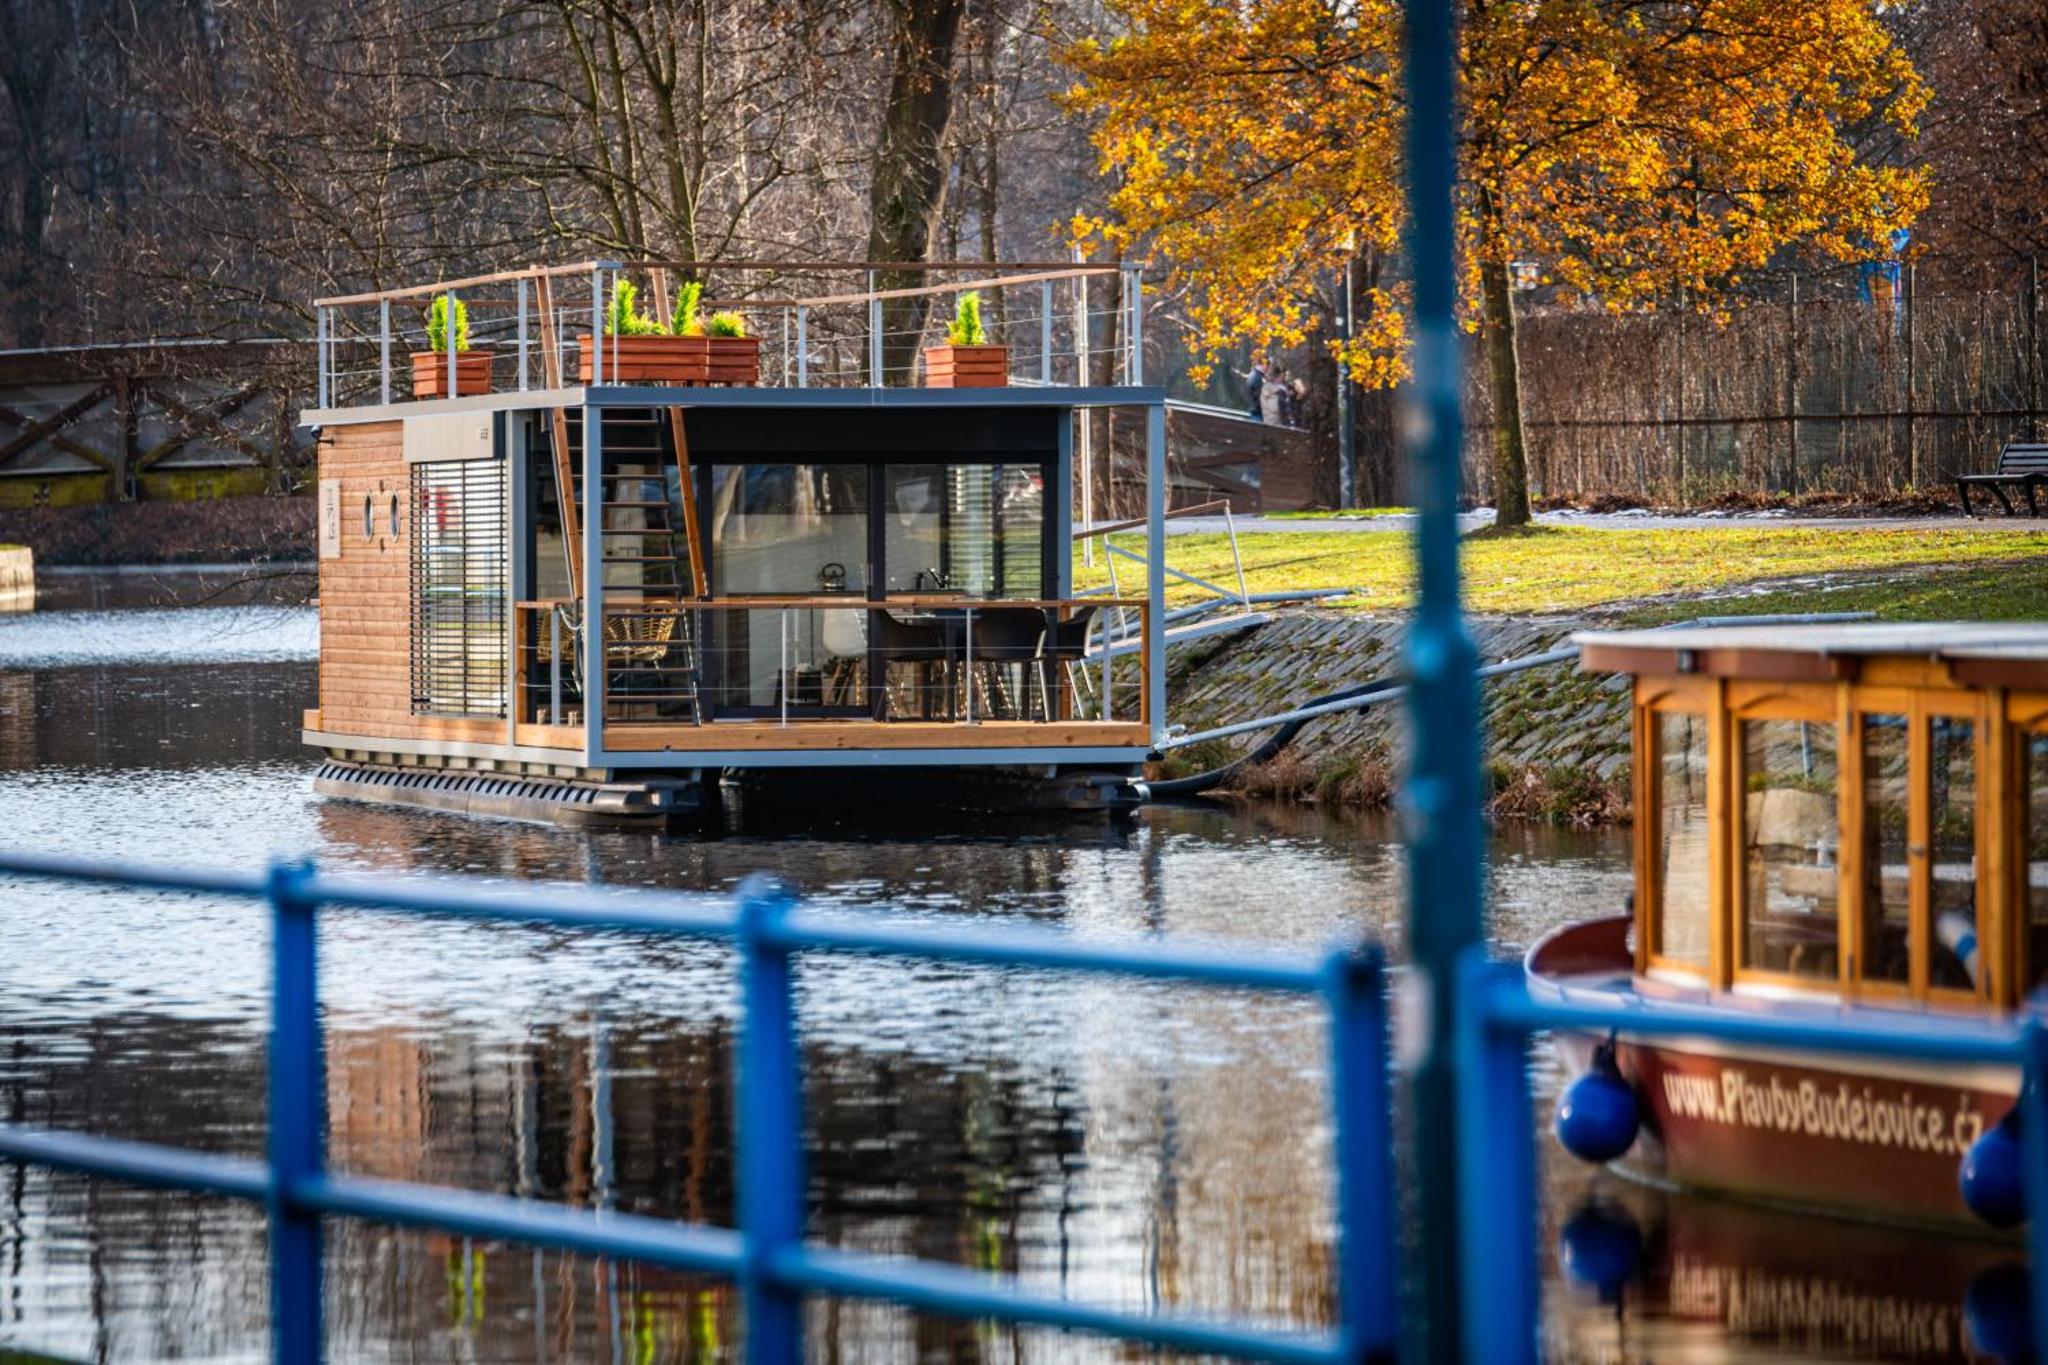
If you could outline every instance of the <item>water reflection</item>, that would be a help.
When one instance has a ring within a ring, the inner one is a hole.
[[[1558,1269],[1549,1297],[1550,1345],[1558,1357],[1589,1360],[1724,1358],[1731,1352],[1770,1358],[1945,1361],[2029,1358],[2024,1262],[2020,1245],[1796,1215],[1730,1201],[1644,1189],[1602,1175],[1560,1206],[1553,1251]]]
[[[76,665],[80,619],[31,639],[0,625],[0,827],[10,843],[246,865],[283,853],[402,877],[457,870],[501,879],[717,890],[769,869],[846,912],[885,902],[927,916],[1044,920],[1090,936],[1182,931],[1311,944],[1365,932],[1397,939],[1402,873],[1389,826],[1292,808],[1156,808],[1134,822],[945,820],[906,811],[829,824],[754,805],[698,836],[565,831],[312,799],[297,724],[313,688],[310,651],[287,638],[252,660],[195,614],[121,611],[122,634]],[[1303,1002],[925,964],[826,959],[802,963],[813,1236],[842,1245],[1008,1270],[1045,1289],[1136,1308],[1170,1305],[1320,1324],[1333,1313],[1323,1021]],[[715,1222],[731,1220],[732,961],[717,945],[336,913],[322,919],[332,1159],[346,1170]],[[13,886],[0,893],[0,1112],[13,1119],[246,1153],[260,1151],[266,924],[260,908],[200,899]],[[1563,1359],[1958,1353],[1966,1293],[2010,1254],[1997,1244],[1881,1242],[1864,1231],[1796,1219],[1741,1233],[1743,1211],[1668,1198],[1551,1160],[1550,1237],[1577,1229],[1550,1280],[1552,1348]],[[266,1311],[262,1220],[250,1209],[9,1167],[0,1173],[0,1346],[95,1360],[260,1360]],[[336,1360],[675,1361],[738,1358],[738,1303],[727,1285],[658,1271],[353,1224],[331,1230],[331,1336]],[[1499,942],[1516,949],[1553,925],[1620,901],[1628,883],[1626,836],[1523,829],[1496,837],[1489,882]],[[828,1361],[1124,1359],[1115,1347],[834,1302],[810,1306],[815,1354]],[[1792,1325],[1784,1303],[1823,1304],[1821,1326]],[[205,662],[176,668],[137,661],[196,648]],[[1976,1292],[1980,1318],[1996,1321],[1996,1278]],[[1634,1244],[1642,1270],[1613,1279]]]

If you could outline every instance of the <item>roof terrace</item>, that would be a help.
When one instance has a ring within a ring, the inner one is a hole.
[[[708,389],[748,386],[777,389],[1039,388],[1064,390],[1058,401],[1078,406],[1130,400],[1145,381],[1143,267],[1128,262],[865,262],[605,260],[519,269],[315,300],[318,402],[306,422],[362,420],[361,410],[405,400],[516,394],[538,396],[570,388],[672,384]],[[976,294],[986,341],[976,346],[949,346],[946,332],[961,295]],[[735,318],[744,337],[719,336]],[[453,315],[452,329],[433,321]]]

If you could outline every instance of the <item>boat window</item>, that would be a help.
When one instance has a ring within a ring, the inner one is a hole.
[[[2026,734],[2022,756],[2026,809],[2023,823],[2025,922],[2029,994],[2048,983],[2048,734]]]
[[[373,498],[366,494],[363,503],[363,534],[365,539],[373,538],[375,534],[375,524]]]
[[[1655,718],[1658,773],[1656,892],[1657,904],[1656,952],[1660,958],[1704,968],[1709,962],[1710,907],[1707,881],[1710,849],[1707,814],[1708,759],[1706,717],[1676,712],[1658,712]]]
[[[1836,739],[1830,723],[1772,719],[1742,722],[1743,761],[1747,787],[1744,806],[1743,964],[1751,969],[1819,978],[1834,978],[1838,970],[1838,843]]]
[[[397,494],[393,493],[389,500],[389,525],[391,537],[399,537],[401,528],[400,519],[400,502]]]
[[[1935,989],[1973,991],[1977,988],[1972,973],[1976,949],[1976,750],[1974,722],[1965,719],[1934,715],[1930,720],[1930,761],[1929,768],[1932,943],[1929,960],[1929,985]]]
[[[1863,919],[1858,970],[1863,979],[1905,985],[1910,982],[1910,883],[1908,853],[1908,825],[1911,791],[1909,779],[1909,718],[1901,714],[1868,714],[1862,717],[1862,751],[1864,778]]]

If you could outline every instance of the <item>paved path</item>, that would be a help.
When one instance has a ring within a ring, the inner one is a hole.
[[[1992,517],[1969,519],[1958,514],[1837,517],[1766,513],[1657,515],[1649,513],[1600,514],[1576,512],[1538,513],[1536,524],[1614,530],[1743,528],[1748,529],[1917,530],[1939,529],[1996,534],[2029,531],[2048,531],[2048,519]],[[1413,515],[1400,514],[1374,517],[1276,518],[1249,516],[1234,519],[1239,535],[1290,532],[1413,533],[1417,520]],[[1171,519],[1166,523],[1170,534],[1223,533],[1228,527],[1220,515]],[[1492,524],[1490,509],[1460,515],[1461,530],[1475,530]]]

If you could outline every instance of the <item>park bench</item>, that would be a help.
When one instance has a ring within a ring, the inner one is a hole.
[[[2008,441],[2000,452],[1994,472],[1988,474],[1960,475],[1954,480],[1963,512],[1973,517],[1978,515],[1970,500],[1970,488],[1975,487],[1989,488],[2007,515],[2016,515],[2016,510],[2008,494],[2008,489],[2017,488],[2025,495],[2029,516],[2041,515],[2037,499],[2037,490],[2048,481],[2048,443]]]

